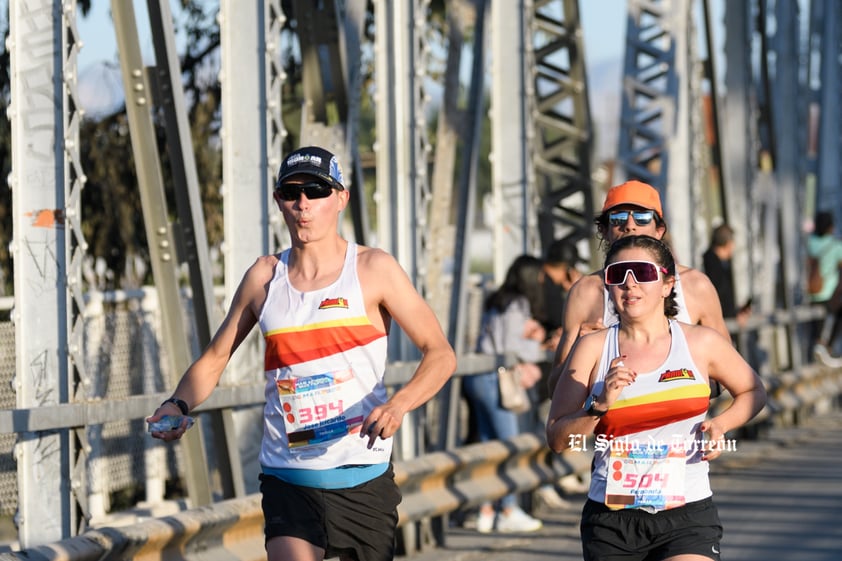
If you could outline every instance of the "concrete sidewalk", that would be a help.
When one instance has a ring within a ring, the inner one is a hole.
[[[711,482],[725,533],[722,543],[722,559],[729,561],[836,561],[842,559],[842,422],[842,412],[835,411],[805,421],[797,428],[773,429],[757,441],[738,441],[738,452],[725,454],[712,463]],[[404,561],[573,561],[582,559],[578,527],[584,495],[567,496],[571,507],[554,511],[540,510],[535,514],[544,521],[544,529],[532,534],[480,534],[468,528],[454,527],[448,529],[446,547],[398,558]]]

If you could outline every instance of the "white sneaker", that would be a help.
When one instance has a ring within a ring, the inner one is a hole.
[[[476,524],[476,530],[480,533],[489,533],[493,530],[495,518],[495,513],[484,514],[481,510],[477,517]]]
[[[534,497],[536,501],[551,509],[564,509],[573,506],[567,501],[561,497],[552,485],[543,485],[534,491]]]
[[[589,485],[580,480],[578,476],[574,474],[570,474],[561,478],[558,483],[563,492],[570,494],[578,494],[587,493],[589,490]]]
[[[515,507],[506,512],[501,512],[498,517],[497,530],[502,533],[514,533],[533,532],[542,528],[543,523],[539,520],[530,516],[519,508]]]
[[[837,368],[842,367],[842,358],[833,357],[826,346],[822,344],[815,344],[813,351],[817,360],[826,366],[833,368]]]

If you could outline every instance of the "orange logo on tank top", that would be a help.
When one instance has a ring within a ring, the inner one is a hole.
[[[678,380],[696,380],[695,376],[691,370],[685,369],[681,369],[679,370],[672,370],[666,371],[660,375],[658,382],[668,382]]]
[[[349,306],[347,299],[343,297],[339,297],[335,298],[327,298],[323,300],[320,304],[318,309],[343,308],[347,309]]]

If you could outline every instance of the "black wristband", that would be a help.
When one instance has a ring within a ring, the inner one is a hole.
[[[189,407],[187,403],[183,400],[173,397],[170,398],[161,403],[161,407],[162,406],[167,403],[172,403],[176,405],[184,416],[188,415],[189,411]]]

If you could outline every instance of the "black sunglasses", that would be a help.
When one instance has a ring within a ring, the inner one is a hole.
[[[334,187],[317,182],[298,184],[289,183],[281,184],[277,190],[282,200],[289,201],[296,201],[300,199],[302,193],[306,196],[308,200],[319,199],[325,198],[331,195]]]
[[[651,210],[636,211],[622,210],[617,211],[612,211],[608,213],[608,221],[611,226],[623,226],[627,223],[630,214],[637,226],[642,226],[647,225],[654,219],[655,211]]]

